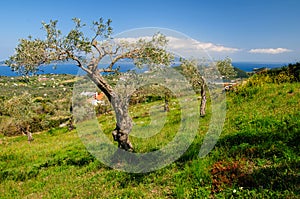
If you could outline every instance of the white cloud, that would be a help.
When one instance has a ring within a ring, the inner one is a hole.
[[[201,50],[205,50],[209,52],[220,52],[218,53],[224,52],[233,53],[238,51],[240,50],[236,48],[226,47],[222,45],[218,45],[211,43],[204,42],[200,42],[196,40],[185,38],[183,38],[167,37],[168,41],[169,39],[169,44],[171,48],[178,49],[190,49],[190,50],[194,49]]]
[[[228,47],[221,45],[219,45],[207,42],[200,42],[196,40],[189,38],[180,38],[169,36],[167,36],[168,44],[168,48],[171,50],[191,51],[192,50],[204,50],[208,52],[215,52],[222,53],[224,52],[229,53],[233,53],[239,51],[241,49]],[[141,37],[137,38],[133,37],[121,38],[115,38],[116,42],[125,41],[132,43],[130,42],[135,42],[140,39],[151,40],[152,37],[146,36],[145,37]]]
[[[262,48],[260,49],[252,49],[248,52],[251,53],[267,54],[278,54],[282,53],[291,52],[292,50],[284,48]]]
[[[153,38],[149,36],[145,36],[143,37],[134,37],[118,38],[114,38],[113,40],[117,42],[125,42],[134,43],[141,39],[143,39],[147,41],[149,41]]]

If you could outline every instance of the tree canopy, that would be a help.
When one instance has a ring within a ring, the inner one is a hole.
[[[233,65],[232,67],[232,60],[228,57],[226,57],[226,58],[222,60],[218,60],[216,63],[217,68],[222,76],[224,77],[222,78],[229,79],[235,77],[237,74],[236,70],[235,72]]]
[[[88,73],[114,72],[113,67],[120,59],[132,59],[137,66],[141,66],[143,64],[169,64],[172,59],[171,54],[166,52],[164,48],[167,42],[166,38],[163,34],[156,33],[149,42],[144,39],[140,39],[135,42],[122,41],[116,42],[117,40],[111,41],[112,35],[112,29],[111,25],[112,21],[109,19],[105,22],[102,18],[92,23],[92,28],[94,35],[89,37],[85,35],[83,30],[86,25],[77,18],[73,18],[74,24],[74,28],[70,30],[67,34],[63,35],[61,30],[57,28],[58,20],[52,20],[48,23],[43,22],[42,26],[46,33],[46,37],[44,40],[38,39],[32,39],[31,35],[28,39],[20,39],[19,43],[15,50],[17,52],[6,62],[14,70],[23,74],[34,73],[38,70],[38,66],[45,64],[49,64],[55,61],[62,61],[75,60],[78,66]],[[110,63],[106,68],[98,69],[98,63],[105,57],[110,57]],[[97,39],[101,39],[101,41],[97,41]]]

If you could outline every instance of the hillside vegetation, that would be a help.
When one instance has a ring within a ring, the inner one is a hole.
[[[23,126],[30,125],[30,132],[39,132],[56,127],[69,120],[71,116],[70,111],[73,84],[76,80],[75,76],[67,75],[40,75],[42,76],[24,77],[0,77],[0,134],[7,136],[22,135],[21,128]]]
[[[203,158],[198,157],[199,150],[204,136],[208,128],[211,113],[209,109],[206,117],[200,119],[199,131],[193,143],[181,158],[163,169],[144,174],[131,174],[111,169],[94,158],[86,149],[75,130],[69,131],[68,127],[54,128],[39,134],[34,134],[35,140],[29,145],[25,136],[8,137],[1,134],[0,147],[0,198],[273,198],[300,198],[300,192],[299,168],[300,162],[299,152],[300,128],[300,85],[293,73],[283,71],[254,75],[245,82],[226,94],[227,114],[222,134],[213,150]],[[180,121],[178,117],[179,111],[175,100],[171,105],[162,133],[167,136],[158,136],[154,139],[141,140],[132,138],[132,142],[137,146],[137,152],[143,152],[156,149],[167,143],[165,138],[171,138]],[[153,101],[147,100],[131,106],[130,112],[133,118],[137,128],[149,123],[151,107],[163,107],[163,101],[159,99]],[[99,115],[98,119],[107,137],[111,139],[110,133],[114,123],[112,111]]]

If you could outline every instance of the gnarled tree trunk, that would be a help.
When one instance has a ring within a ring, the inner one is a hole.
[[[130,141],[129,140],[129,134],[131,131],[133,126],[131,116],[130,118],[128,110],[129,106],[129,101],[127,97],[122,97],[115,94],[113,94],[113,97],[111,102],[115,112],[117,122],[116,127],[112,133],[114,140],[118,142],[118,147],[127,151],[133,151],[133,147]]]
[[[129,106],[129,96],[115,92],[109,84],[107,84],[103,77],[98,74],[93,73],[87,74],[96,85],[106,96],[110,102],[115,112],[116,118],[117,124],[116,122],[116,127],[112,133],[114,140],[118,142],[118,147],[127,151],[133,151],[133,147],[130,141],[129,140],[129,134],[131,131],[133,126],[131,116],[130,118],[128,110]]]

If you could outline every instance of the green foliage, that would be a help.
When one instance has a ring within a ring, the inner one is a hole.
[[[111,42],[110,40],[112,32],[111,21],[109,18],[106,22],[102,18],[92,23],[92,29],[94,32],[94,36],[89,37],[84,33],[86,24],[83,24],[79,18],[73,18],[74,26],[68,33],[64,34],[58,29],[57,20],[52,20],[48,23],[42,22],[43,28],[46,33],[46,37],[44,40],[36,39],[32,40],[32,38],[26,39],[21,39],[20,42],[16,48],[16,54],[10,57],[6,62],[12,69],[26,75],[30,73],[35,73],[40,65],[47,64],[54,62],[63,62],[71,60],[75,61],[78,66],[79,67],[89,74],[95,74],[100,75],[101,72],[115,72],[119,71],[112,68],[120,59],[131,59],[139,67],[143,67],[144,63],[150,66],[154,66],[162,64],[168,66],[173,59],[173,55],[167,52],[165,48],[168,41],[165,36],[160,33],[155,34],[149,42],[145,39],[140,39],[135,42],[122,41],[118,42]],[[97,66],[104,57],[110,58],[110,62],[106,69],[98,69]],[[97,40],[98,38],[108,40],[99,42]]]
[[[180,67],[178,68],[181,73],[188,79],[194,90],[198,93],[200,93],[201,87],[201,85],[205,84],[203,76],[205,74],[201,74],[198,68],[199,67],[200,67],[198,62],[196,61],[198,60],[185,60],[183,59],[182,58]]]
[[[12,135],[24,133],[27,126],[31,124],[33,121],[34,114],[32,111],[32,107],[33,107],[31,95],[27,93],[25,93],[20,96],[16,96],[4,102],[4,107],[5,111],[4,113],[7,117],[8,118],[3,121],[4,127],[0,129],[2,130],[0,132],[5,135]]]
[[[36,39],[32,40],[32,38],[26,39],[21,39],[20,42],[16,48],[16,54],[10,57],[10,59],[6,61],[6,64],[12,67],[12,69],[23,74],[36,73],[39,65],[51,63],[55,61],[66,61],[72,59],[78,62],[82,59],[83,64],[86,60],[86,55],[92,52],[93,41],[85,36],[82,30],[85,25],[81,23],[80,19],[74,18],[73,19],[75,26],[70,32],[63,36],[61,31],[57,27],[57,20],[54,21],[52,20],[48,23],[43,22],[42,24],[44,29],[46,33],[46,39],[44,40]],[[110,37],[112,29],[110,26],[111,20],[104,22],[102,18],[97,22],[93,22],[93,28],[95,32],[94,40],[98,36],[103,36],[106,38]],[[80,59],[75,55],[80,54]]]
[[[205,82],[205,78],[212,76],[215,78],[215,75],[220,75],[225,79],[230,79],[236,77],[239,71],[239,77],[245,77],[245,75],[242,71],[237,69],[232,66],[231,59],[227,57],[223,60],[219,60],[214,63],[209,63],[211,64],[215,64],[215,66],[209,67],[205,66],[208,64],[206,60],[189,60],[181,59],[181,65],[175,68],[180,72],[187,78],[193,87],[196,92],[199,93],[201,89],[201,84],[202,86]],[[215,69],[219,70],[217,74],[216,71],[210,71],[208,70],[212,68]]]
[[[250,78],[250,81],[260,84],[265,83],[276,83],[281,84],[279,83],[294,82],[299,82],[300,80],[300,63],[298,62],[294,64],[289,64],[288,66],[284,66],[280,68],[277,68],[269,70],[264,71],[256,74]]]
[[[141,39],[135,44],[134,45],[130,44],[126,44],[125,46],[130,49],[128,58],[130,58],[134,60],[135,65],[136,65],[141,68],[144,64],[146,64],[150,66],[150,68],[162,64],[166,66],[169,66],[174,58],[174,56],[170,53],[168,53],[165,49],[165,47],[168,41],[166,38],[166,36],[160,33],[156,33],[158,34],[153,35],[151,40],[149,41],[144,40],[146,39]],[[137,53],[133,52],[137,50]]]
[[[232,65],[232,60],[228,57],[227,56],[224,60],[220,60],[216,62],[216,66],[219,71],[220,74],[226,79],[230,79],[237,76],[237,72],[236,71]]]
[[[32,41],[30,37],[29,40],[25,39],[20,39],[20,43],[16,49],[15,48],[17,56],[10,57],[12,58],[5,63],[9,65],[10,65],[12,69],[13,70],[22,74],[28,74],[28,72],[36,72],[37,70],[37,66],[42,65],[40,64],[46,63],[45,61],[47,57],[46,53],[45,52],[46,44],[44,41],[37,39],[33,40]]]
[[[300,79],[300,62],[296,62],[295,64],[290,64],[286,67],[288,67],[288,73],[289,75],[293,75],[294,76],[294,80],[298,81],[299,83]]]

